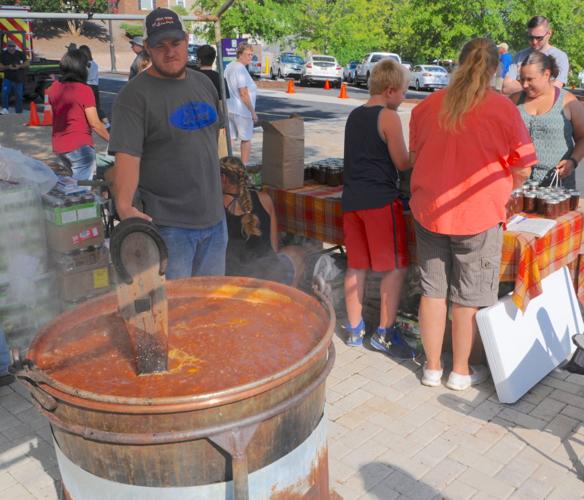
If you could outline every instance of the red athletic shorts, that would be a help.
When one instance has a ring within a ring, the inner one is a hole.
[[[405,268],[409,263],[403,207],[401,200],[397,199],[382,208],[369,209],[346,212],[343,215],[343,224],[344,242],[346,247],[348,259],[348,267],[355,269],[371,269],[377,272],[388,272],[398,268]]]

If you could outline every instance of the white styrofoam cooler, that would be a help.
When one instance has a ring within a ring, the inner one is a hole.
[[[584,332],[584,323],[568,269],[564,267],[548,276],[542,280],[543,293],[530,301],[525,311],[520,311],[513,303],[510,295],[503,298],[494,306],[480,310],[477,314],[476,319],[499,400],[504,403],[514,403],[570,355],[574,348],[570,338],[575,334]]]

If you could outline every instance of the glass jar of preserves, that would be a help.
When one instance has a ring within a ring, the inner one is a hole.
[[[342,177],[343,167],[336,167],[330,166],[326,168],[326,184],[333,187],[342,185],[343,179],[342,181]]]
[[[514,214],[518,213],[523,211],[524,197],[524,193],[522,189],[517,189],[512,191],[511,196],[510,210]]]
[[[530,191],[523,194],[523,211],[527,213],[535,213],[537,209],[536,204],[537,195],[535,191]]]
[[[555,198],[548,198],[545,208],[545,217],[552,219],[559,217],[560,205],[560,201]]]
[[[326,178],[326,168],[324,167],[319,167],[314,174],[313,178],[320,184],[326,184],[327,179]]]
[[[545,214],[545,203],[548,196],[547,192],[542,190],[538,191],[536,199],[536,210],[538,214],[543,215]]]
[[[568,213],[570,210],[570,196],[569,194],[565,192],[561,197],[562,203],[562,209],[563,215]]]
[[[569,194],[570,194],[570,210],[575,210],[578,208],[580,201],[580,192],[576,190],[571,190]]]

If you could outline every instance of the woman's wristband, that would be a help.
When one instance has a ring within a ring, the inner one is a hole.
[[[574,168],[575,170],[578,166],[578,161],[572,157],[568,157],[570,158],[567,158],[567,160],[573,162]]]

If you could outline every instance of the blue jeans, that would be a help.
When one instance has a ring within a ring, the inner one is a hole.
[[[10,364],[10,360],[9,349],[5,333],[0,326],[0,376],[6,375],[8,372],[8,368]]]
[[[92,180],[96,167],[96,155],[94,147],[87,145],[85,145],[77,149],[67,153],[59,154],[59,157],[65,165],[71,168],[73,178],[79,180]]]
[[[2,108],[9,109],[9,99],[13,90],[15,94],[15,113],[23,113],[23,98],[24,82],[17,82],[6,79],[4,79],[2,85]]]
[[[225,272],[225,259],[227,244],[227,230],[225,217],[219,223],[208,228],[200,229],[191,229],[166,226],[158,226],[159,231],[168,248],[168,265],[166,275],[167,279],[177,279],[195,276],[223,276]]]

